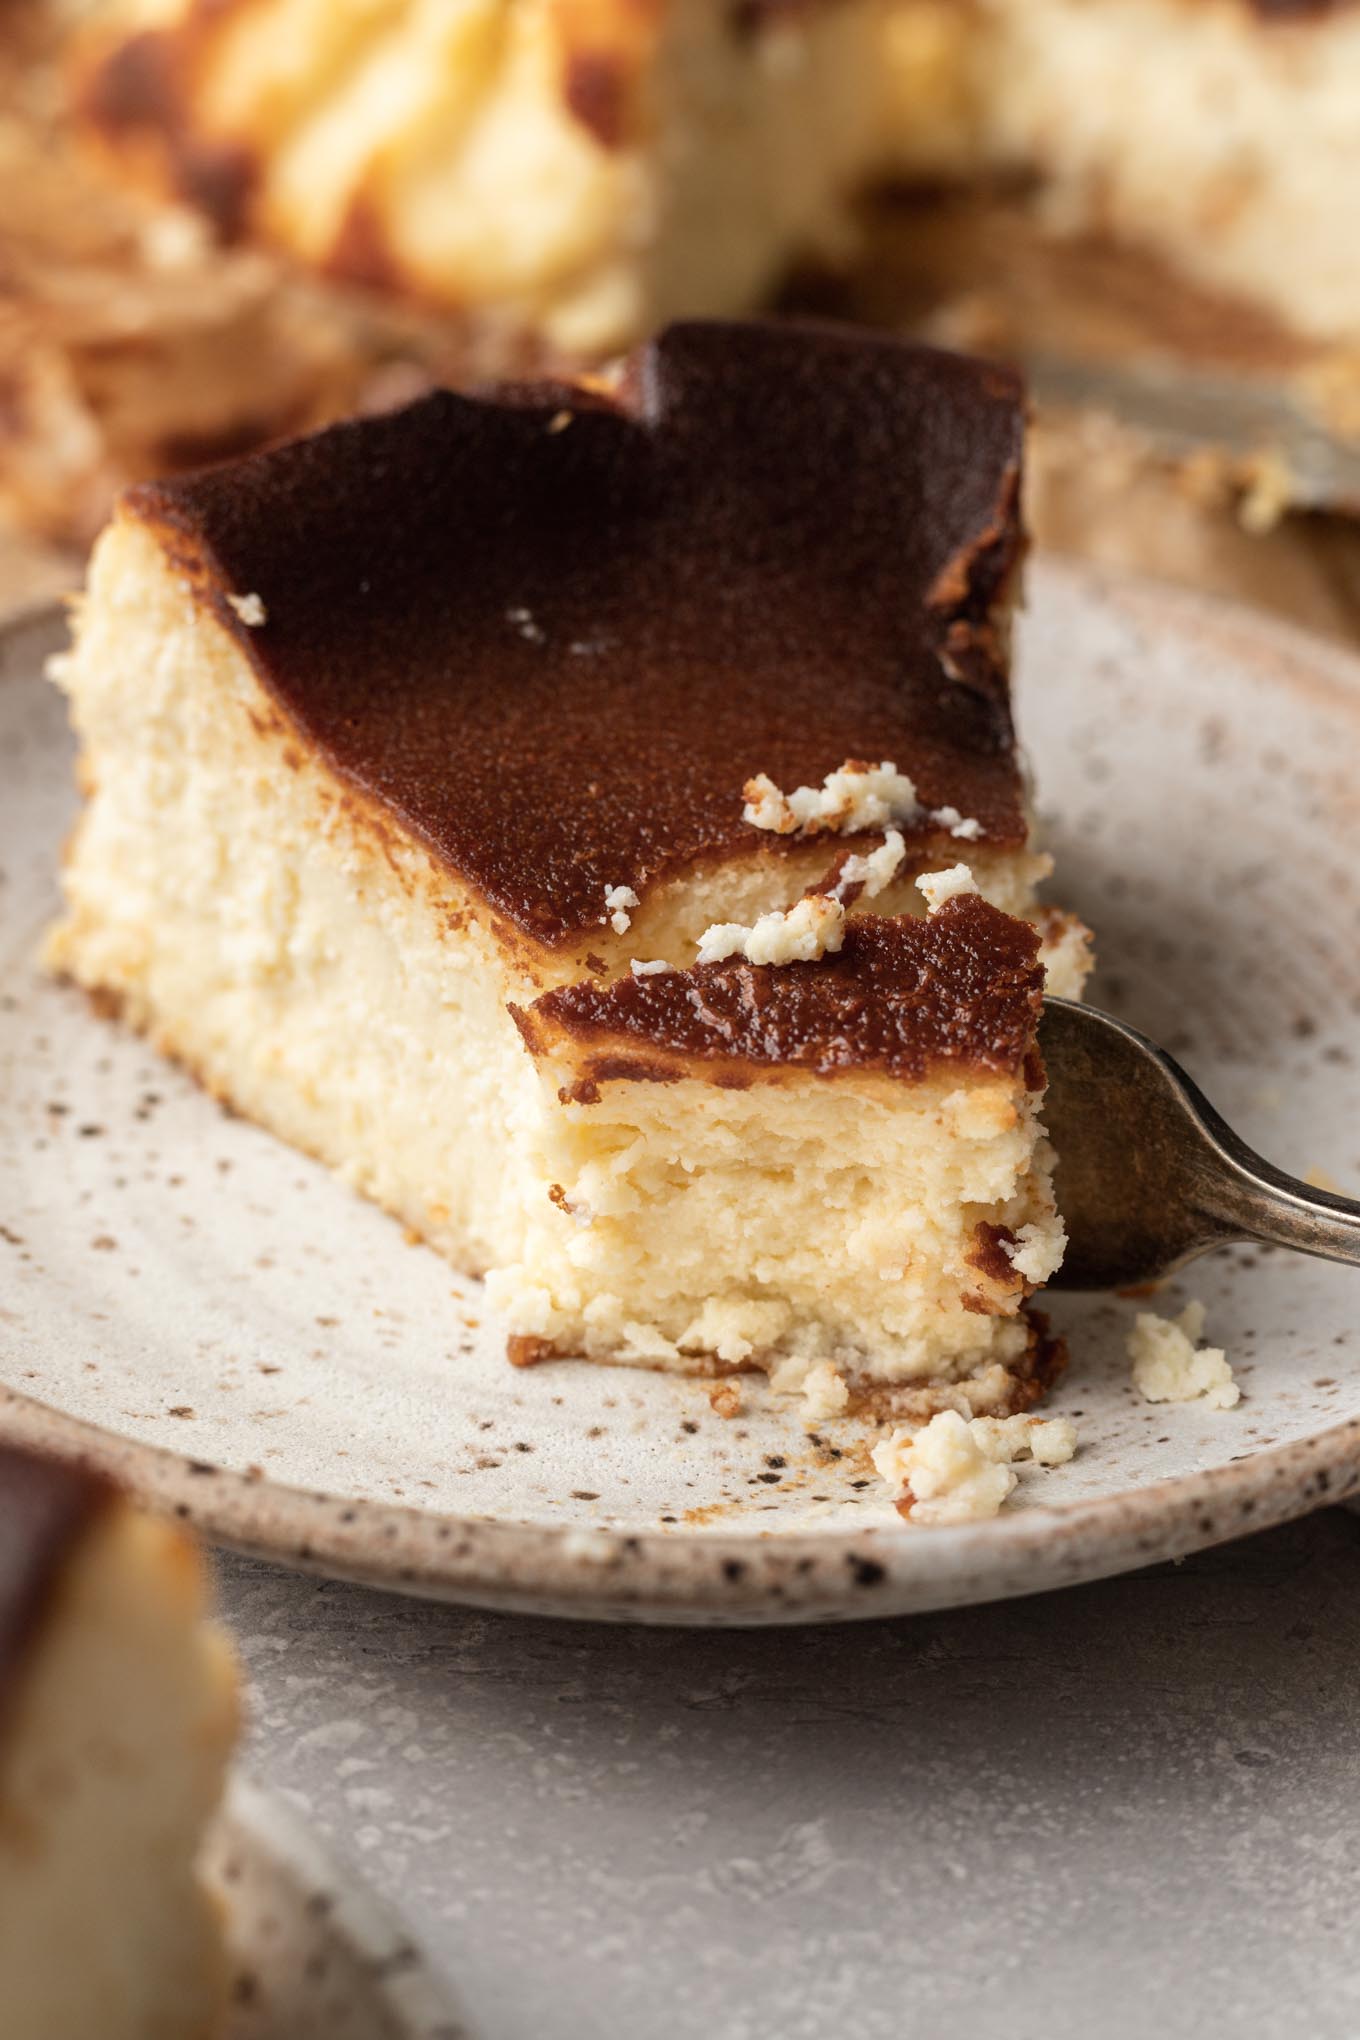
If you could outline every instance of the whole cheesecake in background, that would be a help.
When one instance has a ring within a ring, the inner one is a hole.
[[[981,1407],[1008,1407],[1037,1393],[1044,1349],[1024,1307],[1060,1257],[1035,1036],[1047,963],[1070,993],[1087,967],[1083,930],[1037,898],[1049,862],[1033,846],[1007,697],[1009,623],[1022,553],[1023,398],[1014,376],[960,358],[831,327],[695,325],[670,329],[609,384],[515,386],[478,400],[446,394],[179,483],[131,492],[98,547],[61,682],[70,696],[89,800],[65,867],[67,912],[49,944],[52,965],[103,996],[237,1109],[325,1160],[464,1269],[487,1273],[517,1360],[562,1353],[672,1367],[798,1369],[825,1359],[861,1387],[963,1383]]]
[[[760,306],[794,255],[834,246],[846,227],[842,194],[862,177],[875,151],[872,8],[859,1],[794,9],[732,6],[729,0],[448,0],[432,6],[393,0],[359,9],[291,0],[209,7],[171,3],[114,8],[94,28],[79,64],[84,121],[133,179],[201,206],[228,240],[244,235],[287,249],[313,268],[439,307],[465,322],[472,345],[507,355],[594,362],[676,316],[741,313]]]
[[[1354,438],[1360,307],[1350,229],[1356,206],[1360,23],[1356,0],[815,0],[804,6],[679,0],[366,0],[362,7],[268,0],[9,0],[0,20],[0,267],[0,514],[48,538],[88,546],[121,484],[193,468],[440,385],[595,365],[675,316],[738,315],[806,291],[865,323],[981,352],[1096,371],[1152,368],[1245,382]],[[1088,434],[1046,413],[1066,470],[1052,529],[1068,546],[1075,503],[1123,498],[1128,457],[1093,459]],[[1240,445],[1217,448],[1224,487],[1259,483],[1277,508],[1310,482],[1282,466],[1274,432],[1243,470]],[[1034,494],[1041,540],[1052,491]]]
[[[219,1801],[237,1723],[236,1670],[225,1637],[206,1620],[202,1561],[181,1533],[140,1513],[109,1483],[86,1471],[0,1446],[0,2030],[11,2040],[212,2040],[225,2019],[226,1970],[218,1908],[198,1882],[195,1865],[204,1830]]]
[[[939,174],[1025,176],[1037,181],[1040,210],[1061,234],[1124,245],[1163,258],[1173,279],[1219,297],[1228,322],[1235,302],[1268,314],[1284,333],[1315,341],[1360,344],[1360,274],[1353,259],[1354,223],[1360,200],[1360,9],[1355,0],[965,0],[888,0],[888,76],[896,78],[898,111],[888,122],[903,170]],[[923,138],[913,134],[913,104],[936,107]]]
[[[1360,186],[1360,15],[1353,0],[814,0],[795,8],[763,0],[456,0],[320,8],[310,0],[127,0],[98,19],[79,64],[84,118],[129,176],[202,207],[228,240],[244,235],[284,248],[315,269],[442,308],[484,341],[559,358],[596,359],[672,318],[757,309],[791,267],[850,246],[854,198],[885,177],[1036,176],[1051,218],[1161,255],[1190,282],[1268,309],[1288,329],[1320,340],[1360,340],[1360,280],[1351,254]]]

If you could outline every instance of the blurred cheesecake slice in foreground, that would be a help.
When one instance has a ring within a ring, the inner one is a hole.
[[[220,1922],[194,1868],[204,1830],[217,1805],[236,1728],[236,1674],[225,1638],[205,1620],[205,1581],[199,1558],[180,1533],[139,1513],[95,1475],[0,1446],[0,2028],[8,2040],[206,2040],[223,2030],[226,1977]]]
[[[62,683],[70,694],[88,803],[65,868],[67,914],[50,939],[51,963],[102,996],[237,1109],[328,1162],[464,1269],[488,1273],[519,1360],[557,1352],[704,1369],[833,1361],[863,1383],[967,1382],[989,1406],[1033,1394],[1041,1348],[1023,1307],[1059,1258],[1035,1035],[1046,959],[1070,993],[1085,969],[1084,933],[1036,896],[1049,862],[1033,848],[1008,703],[1008,626],[1021,556],[1022,401],[1014,377],[963,359],[827,327],[693,325],[669,330],[610,386],[529,385],[477,400],[446,394],[181,483],[132,491],[97,549]]]

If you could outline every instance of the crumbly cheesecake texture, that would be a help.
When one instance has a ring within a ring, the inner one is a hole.
[[[750,310],[793,263],[853,241],[853,195],[887,173],[950,177],[993,168],[1040,173],[1064,225],[1109,231],[1168,256],[1200,283],[1270,306],[1292,330],[1338,340],[1360,335],[1360,288],[1350,256],[1360,169],[1360,12],[1347,0],[830,0],[814,5],[632,4],[632,0],[482,0],[440,7],[391,0],[359,10],[315,7],[313,0],[127,1],[92,36],[81,68],[87,121],[135,177],[201,204],[227,234],[254,233],[317,266],[537,340],[551,353],[597,358],[669,317]]]
[[[70,694],[90,797],[66,865],[67,914],[50,941],[53,965],[108,997],[238,1109],[329,1162],[461,1266],[491,1273],[522,1359],[555,1350],[675,1365],[773,1365],[812,1342],[878,1382],[985,1374],[996,1400],[1031,1391],[1040,1351],[1023,1315],[1035,1239],[1056,1236],[1033,1035],[1041,991],[1038,933],[999,909],[1041,916],[1006,697],[1006,619],[1019,553],[1020,401],[1012,379],[957,359],[818,327],[675,328],[636,359],[613,394],[542,386],[488,401],[441,397],[193,481],[131,494],[98,549],[63,683]],[[806,963],[697,962],[705,930],[827,898],[847,857],[873,853],[888,833],[782,834],[745,818],[747,782],[818,788],[856,761],[909,776],[920,801],[900,822],[901,873],[870,901],[849,898],[839,948]],[[981,889],[926,920],[914,877],[956,855],[958,817],[978,824],[968,855]]]
[[[551,1186],[549,1203],[531,1207],[521,1258],[492,1276],[492,1294],[528,1334],[560,1349],[606,1353],[617,1345],[659,1362],[702,1351],[726,1362],[833,1351],[852,1375],[954,1373],[1002,1362],[1023,1371],[1033,1345],[1021,1307],[1032,1289],[1007,1252],[1027,1226],[1060,1243],[1038,1113],[1043,1080],[1033,1044],[1044,983],[1035,932],[972,896],[926,921],[867,916],[849,921],[841,948],[818,965],[722,963],[552,991],[514,1016],[537,1068],[542,1104],[531,1139],[533,1167]]]
[[[204,1619],[205,1578],[196,1555],[177,1532],[140,1514],[97,1477],[0,1446],[0,1972],[6,2040],[209,2040],[225,2016],[225,1963],[217,1908],[197,1883],[194,1862],[205,1825],[216,1806],[235,1729],[237,1681],[225,1640]]]
[[[1200,1301],[1192,1300],[1175,1320],[1152,1313],[1138,1313],[1127,1342],[1135,1386],[1148,1402],[1189,1402],[1202,1400],[1208,1407],[1225,1410],[1236,1406],[1242,1396],[1224,1349],[1201,1345],[1207,1311]]]
[[[958,1410],[940,1410],[919,1430],[898,1429],[878,1442],[871,1455],[875,1469],[888,1486],[900,1514],[916,1524],[935,1525],[984,1520],[996,1516],[1017,1487],[1016,1461],[1029,1461],[1033,1466],[1052,1467],[1070,1462],[1078,1448],[1075,1424],[1068,1418],[1036,1419],[1018,1413],[1002,1418],[984,1416],[966,1419]]]

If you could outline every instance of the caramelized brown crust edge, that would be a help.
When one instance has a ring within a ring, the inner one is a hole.
[[[528,1008],[510,1007],[530,1054],[568,1063],[574,1075],[563,1093],[572,1103],[597,1103],[601,1085],[613,1081],[675,1082],[689,1076],[732,1089],[792,1075],[828,1078],[875,1072],[902,1083],[916,1083],[941,1070],[963,1069],[1043,1085],[1034,1039],[1042,1009],[1044,975],[1036,931],[973,895],[962,895],[926,919],[865,916],[848,921],[841,950],[813,964],[753,965],[740,960],[627,978],[605,985],[587,981],[546,993]]]

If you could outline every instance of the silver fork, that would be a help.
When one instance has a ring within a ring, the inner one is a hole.
[[[1171,1057],[1134,1029],[1098,1010],[1050,997],[1045,1002],[1040,1038],[1051,1084],[1044,1115],[1059,1158],[1057,1192],[1070,1237],[1067,1255],[1053,1287],[1085,1290],[1136,1285],[1164,1277],[1204,1251],[1232,1242],[1259,1242],[1360,1266],[1360,1202],[1313,1188],[1275,1168],[1245,1145]]]

